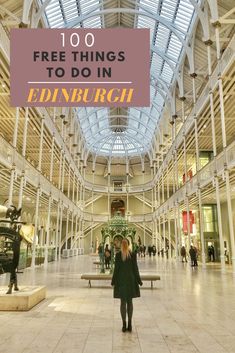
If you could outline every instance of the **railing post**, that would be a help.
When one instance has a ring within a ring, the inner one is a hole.
[[[40,189],[40,183],[37,188],[36,200],[35,211],[35,217],[34,232],[33,241],[32,250],[32,254],[31,267],[33,268],[35,267],[36,249],[36,243],[38,227],[39,212],[40,194],[41,190]]]
[[[172,257],[172,242],[171,235],[170,220],[170,209],[168,212],[168,218],[167,216],[168,222],[168,231],[169,243],[169,247],[168,252],[169,250],[169,259],[173,258]]]
[[[163,211],[163,217],[162,215],[163,223],[163,240],[164,244],[163,245],[163,257],[166,258],[166,229],[165,225],[166,227],[165,222],[165,214]]]
[[[24,125],[23,138],[22,153],[22,157],[26,157],[27,136],[27,130],[29,118],[28,117],[28,107],[26,107],[25,110],[25,118]],[[24,188],[25,182],[25,172],[26,171],[22,170],[20,184],[19,191],[18,208],[18,209],[22,207],[23,195]]]
[[[70,198],[70,188],[71,174],[71,168],[69,164],[68,180],[68,186],[67,193],[67,197]]]
[[[231,252],[232,262],[233,274],[235,277],[235,248],[234,235],[233,216],[232,208],[231,195],[230,181],[229,170],[228,171],[226,164],[225,166],[225,171],[226,189],[227,202],[228,214],[229,227],[230,237]]]
[[[129,218],[128,219],[129,212],[129,171],[127,171],[126,174],[126,201],[127,199],[126,206],[126,218],[128,222]]]
[[[58,251],[59,245],[58,247],[59,233],[59,229],[60,213],[60,200],[58,200],[57,210],[56,221],[56,227],[55,244],[55,250],[56,248],[55,255],[55,261],[59,260],[58,259]]]
[[[92,215],[91,224],[91,240],[90,238],[91,249],[93,246],[93,225],[94,221],[93,223],[94,207],[94,187],[93,187],[95,183],[95,173],[93,170],[92,175],[92,198],[91,211]]]
[[[188,252],[189,250],[191,245],[191,241],[190,226],[190,217],[189,202],[189,198],[187,194],[186,194],[185,198],[186,204],[187,220],[187,228],[188,244]]]
[[[68,240],[69,224],[69,217],[70,211],[68,206],[67,210],[66,223],[66,232],[65,236],[66,236],[65,248],[67,251],[68,247]]]
[[[51,217],[51,206],[52,196],[50,193],[48,203],[48,213],[46,229],[46,240],[45,253],[44,266],[47,267],[48,263],[48,251],[50,236]]]
[[[73,235],[74,221],[74,212],[71,212],[71,223],[70,238],[70,249],[74,248],[73,247],[73,242],[72,244],[73,239]]]
[[[198,196],[199,210],[199,214],[200,230],[201,246],[202,266],[204,269],[206,266],[206,262],[205,249],[204,232],[204,222],[202,206],[201,194],[201,190],[199,185],[198,188]]]
[[[174,222],[175,238],[175,256],[177,261],[178,261],[178,257],[179,241],[179,235],[177,223],[177,218],[178,220],[177,213],[177,203],[175,203],[174,208]]]
[[[16,149],[17,145],[18,130],[19,122],[20,109],[18,106],[16,109],[15,119],[14,132],[13,136],[13,140],[12,144],[15,149]]]
[[[76,178],[75,175],[75,171],[73,170],[72,169],[73,175],[72,190],[72,201],[74,204],[75,200],[75,187],[76,181],[75,183]]]
[[[28,112],[28,107],[26,107],[25,110],[25,118],[24,125],[23,138],[22,155],[25,159],[26,154],[27,140],[27,131],[29,119]]]
[[[144,244],[146,247],[146,241],[145,236],[146,238],[145,219],[145,194],[144,190],[145,178],[145,170],[142,170],[142,174],[143,178],[142,180],[143,186],[143,196],[142,211],[144,217],[143,226],[144,230],[143,228],[144,232]]]
[[[52,139],[51,151],[50,162],[50,172],[49,179],[51,183],[53,179],[53,173],[54,157],[54,149],[55,141],[55,137],[53,134]]]
[[[58,254],[58,258],[60,261],[61,257],[61,250],[62,234],[62,230],[63,214],[63,201],[61,201],[60,206],[60,219],[59,234],[59,238],[58,251],[59,249]]]
[[[108,200],[107,204],[108,210],[107,209],[108,213],[108,222],[110,219],[110,207],[111,209],[110,204],[110,173],[111,175],[110,167],[110,163],[108,163]]]
[[[8,206],[12,205],[13,199],[13,192],[14,184],[15,172],[16,168],[14,164],[13,164],[11,168],[11,174],[10,178],[9,191],[8,202]]]
[[[221,208],[220,202],[219,185],[218,177],[216,174],[214,178],[215,183],[216,195],[217,210],[218,222],[219,237],[220,245],[220,251],[221,267],[221,271],[224,272],[225,272],[225,263],[224,248],[224,244],[222,227]]]
[[[162,247],[162,242],[161,227],[161,217],[159,214],[159,245],[160,251],[159,249],[160,253],[161,255]]]
[[[37,168],[40,173],[41,171],[42,160],[43,146],[44,130],[44,117],[42,117],[41,122],[41,130],[40,135],[39,152],[39,157],[38,168]]]

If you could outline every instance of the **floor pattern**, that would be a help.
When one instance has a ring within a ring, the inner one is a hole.
[[[87,281],[79,279],[82,272],[98,271],[93,263],[95,257],[84,255],[48,264],[47,270],[42,267],[38,267],[34,270],[26,269],[23,274],[19,274],[19,284],[30,285],[47,285],[47,298],[28,312],[0,312],[0,353],[132,353],[218,353],[235,352],[235,280],[229,267],[225,274],[221,273],[219,265],[211,264],[204,269],[200,266],[192,269],[189,264],[184,264],[173,261],[156,258],[138,258],[140,272],[155,272],[161,275],[161,281],[154,282],[154,289],[150,289],[150,283],[145,282],[141,290],[141,298],[134,299],[133,333],[122,333],[119,309],[119,300],[113,299],[112,290],[109,282],[92,282],[92,288],[88,287]],[[5,274],[0,277],[0,286],[6,286],[9,274]]]

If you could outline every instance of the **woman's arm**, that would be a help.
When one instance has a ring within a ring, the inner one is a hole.
[[[143,283],[142,282],[140,276],[138,267],[137,262],[137,258],[136,253],[132,253],[132,259],[134,271],[134,274],[137,280],[137,282],[141,287]]]
[[[119,259],[119,253],[117,253],[115,257],[115,261],[114,270],[111,283],[112,286],[116,284],[117,280],[117,277],[119,269],[120,262]]]

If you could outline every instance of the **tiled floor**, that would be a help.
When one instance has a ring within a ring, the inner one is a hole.
[[[112,289],[109,282],[94,282],[90,290],[86,281],[79,279],[82,272],[96,271],[93,264],[94,256],[82,256],[49,264],[46,272],[43,268],[37,268],[34,272],[27,268],[19,277],[19,284],[38,284],[47,286],[47,299],[28,312],[0,312],[0,353],[99,353],[170,353],[190,353],[194,352],[207,353],[216,353],[235,352],[235,281],[230,270],[225,274],[221,274],[219,265],[209,265],[205,271],[200,266],[196,269],[191,268],[188,264],[177,263],[160,259],[139,258],[139,267],[142,272],[156,272],[161,275],[161,280],[154,284],[154,289],[150,290],[150,284],[145,282],[141,290],[141,298],[134,299],[133,333],[121,333],[121,321],[119,313],[119,300],[114,300],[112,296]],[[4,275],[0,277],[0,286],[6,285],[8,276]]]

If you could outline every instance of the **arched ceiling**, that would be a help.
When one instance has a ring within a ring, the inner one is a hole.
[[[151,106],[146,108],[113,109],[77,108],[76,112],[82,128],[88,150],[96,155],[113,156],[127,156],[142,155],[150,151],[158,120],[161,116],[171,87],[175,80],[175,76],[179,68],[179,63],[183,55],[185,42],[190,34],[190,30],[195,19],[194,8],[189,0],[113,0],[109,1],[91,0],[38,0],[42,3],[48,3],[45,12],[45,18],[50,28],[80,28],[107,28],[114,27],[137,28],[150,28],[150,40],[151,54],[150,73],[151,77],[150,88]]]

